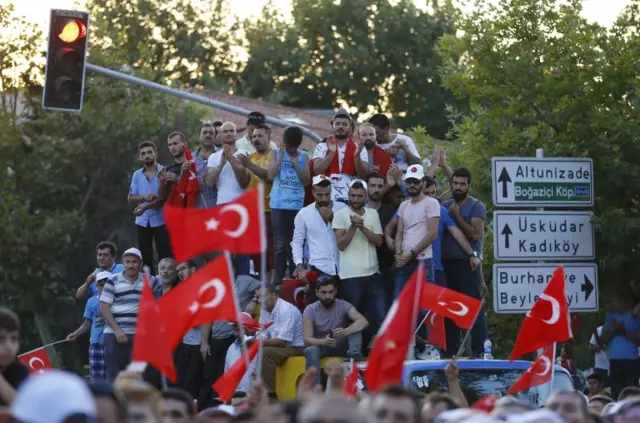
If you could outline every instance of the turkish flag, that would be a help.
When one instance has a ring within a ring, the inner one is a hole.
[[[367,367],[364,374],[367,386],[370,392],[375,393],[386,386],[392,384],[399,384],[402,379],[402,371],[408,350],[413,340],[417,317],[418,304],[420,297],[420,290],[424,285],[424,264],[420,264],[392,305],[378,333],[369,356]]]
[[[511,386],[507,392],[508,395],[550,382],[552,378],[554,361],[553,352],[553,343],[544,350],[543,354],[538,357],[521,377]]]
[[[184,335],[192,328],[204,324],[222,320],[233,321],[238,321],[240,315],[236,293],[232,269],[229,256],[225,253],[210,262],[159,299],[157,304],[165,326],[168,344],[172,350],[180,343]]]
[[[352,358],[351,363],[351,370],[349,374],[345,378],[343,389],[345,395],[349,397],[355,397],[357,393],[358,387],[357,387],[359,376],[359,369],[356,362],[355,363]]]
[[[468,329],[473,325],[476,316],[479,312],[482,305],[482,301],[453,290],[436,285],[432,283],[427,283],[422,287],[421,294],[420,308],[425,309],[452,320],[455,324],[461,328]]]
[[[195,207],[197,195],[200,191],[200,186],[197,177],[195,162],[191,153],[185,145],[183,147],[185,159],[186,161],[190,162],[190,166],[189,171],[182,174],[178,183],[174,185],[167,199],[166,204],[186,208],[191,208]]]
[[[212,387],[218,394],[220,401],[227,402],[231,400],[236,389],[242,380],[248,370],[247,363],[251,363],[255,358],[259,350],[259,344],[263,341],[256,341],[247,350],[212,386]]]
[[[18,356],[18,359],[28,368],[30,373],[41,373],[45,370],[53,368],[47,353],[44,347],[42,347],[37,349]]]
[[[152,365],[170,380],[175,383],[177,379],[177,375],[172,356],[172,350],[167,343],[165,329],[158,305],[155,300],[148,274],[144,275],[144,285],[139,304],[139,308],[136,328],[136,332],[133,343],[132,361],[142,362],[146,362]]]
[[[446,334],[445,329],[444,316],[431,312],[429,312],[425,319],[425,324],[428,330],[428,337],[427,342],[432,345],[436,346],[444,350],[447,348],[446,343]]]
[[[171,241],[176,261],[182,262],[212,251],[228,251],[234,254],[254,254],[266,251],[267,246],[265,232],[265,220],[263,193],[263,184],[233,201],[216,207],[205,209],[186,209],[165,204],[164,211],[164,217]]]
[[[565,293],[564,269],[561,265],[554,272],[551,280],[539,298],[534,304],[530,311],[526,314],[510,357],[510,362],[525,354],[547,346],[555,342],[564,342],[572,337],[569,315],[569,308]]]

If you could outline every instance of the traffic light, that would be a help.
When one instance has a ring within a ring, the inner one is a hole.
[[[46,109],[73,111],[81,111],[83,98],[89,18],[88,13],[75,11],[51,9],[50,23],[42,107]]]

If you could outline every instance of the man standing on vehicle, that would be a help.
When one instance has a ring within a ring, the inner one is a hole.
[[[369,326],[366,318],[352,305],[346,301],[336,298],[337,292],[337,283],[334,278],[327,278],[316,284],[317,301],[307,306],[303,314],[303,337],[305,346],[304,353],[306,361],[306,368],[314,367],[320,369],[320,360],[324,357],[346,357],[357,362],[362,361],[362,330]],[[320,371],[316,375],[316,384],[320,383]]]
[[[482,276],[481,265],[473,270],[470,258],[474,255],[482,260],[482,252],[483,238],[486,216],[486,208],[481,201],[469,195],[472,180],[470,171],[465,168],[458,168],[453,172],[451,183],[453,198],[445,202],[441,205],[449,210],[449,214],[459,228],[464,234],[473,250],[473,254],[467,253],[449,230],[444,232],[441,246],[444,270],[447,287],[477,299],[481,299],[486,293],[487,288]],[[487,338],[485,311],[481,308],[471,333],[471,348],[473,357],[481,357],[484,349],[484,343]],[[448,355],[453,356],[457,351],[460,341],[460,329],[451,320],[446,320],[446,327]]]
[[[97,262],[98,267],[87,277],[84,283],[80,286],[76,292],[76,299],[79,300],[87,296],[88,293],[91,298],[99,293],[96,286],[96,275],[101,272],[107,272],[114,274],[122,272],[124,269],[123,265],[115,263],[118,251],[116,245],[110,242],[102,241],[96,246]]]
[[[107,280],[100,298],[100,309],[102,316],[106,323],[104,331],[104,344],[107,381],[113,382],[120,371],[124,370],[131,361],[132,345],[136,330],[139,303],[144,283],[143,273],[140,272],[142,266],[143,258],[139,250],[135,248],[130,248],[123,253],[124,271]]]

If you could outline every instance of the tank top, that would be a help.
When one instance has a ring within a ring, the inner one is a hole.
[[[270,198],[270,209],[298,210],[303,207],[304,197],[305,192],[304,187],[298,176],[289,156],[285,154],[273,182]],[[305,151],[300,151],[297,161],[298,167],[303,168],[307,154]],[[276,161],[282,153],[280,148],[275,150]]]

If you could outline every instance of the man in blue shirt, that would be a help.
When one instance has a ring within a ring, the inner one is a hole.
[[[138,246],[144,261],[144,265],[154,270],[153,259],[153,247],[154,243],[160,258],[173,257],[168,233],[166,229],[163,213],[164,200],[159,197],[159,191],[162,166],[157,163],[157,147],[152,141],[144,141],[138,145],[139,160],[143,162],[143,167],[135,171],[132,178],[128,199],[129,203],[137,205],[133,212],[136,217],[135,221],[137,233]]]
[[[607,345],[607,350],[610,362],[609,380],[612,394],[612,398],[616,399],[624,387],[637,386],[640,376],[640,362],[637,343],[639,338],[638,333],[640,329],[637,317],[633,317],[628,298],[624,295],[618,292],[613,294],[610,304],[611,311],[607,314],[602,332],[601,342]]]
[[[122,272],[125,268],[120,264],[116,264],[115,261],[117,258],[118,253],[116,245],[110,242],[102,241],[96,246],[97,262],[98,267],[90,274],[88,276],[83,284],[77,289],[76,298],[78,300],[84,299],[87,295],[91,297],[95,296],[98,292],[96,285],[96,275],[101,272],[105,271],[114,274]]]
[[[103,332],[105,323],[100,311],[100,296],[107,279],[113,275],[105,270],[96,275],[95,282],[97,292],[87,302],[84,314],[84,320],[81,326],[75,331],[67,336],[67,341],[75,341],[78,337],[85,333],[90,329],[91,330],[90,339],[89,355],[90,377],[92,382],[102,381],[106,381],[106,371],[103,340]]]

